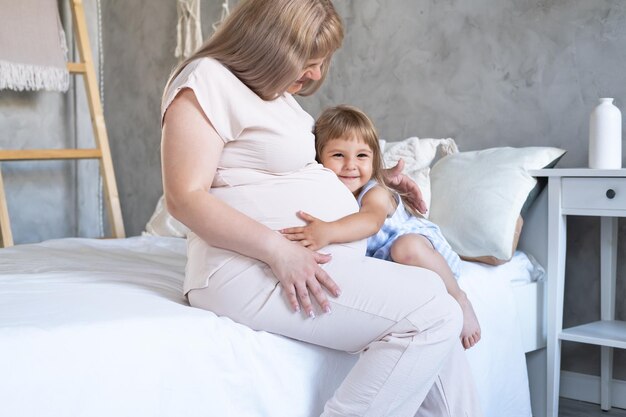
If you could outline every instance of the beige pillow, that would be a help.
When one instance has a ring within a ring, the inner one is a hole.
[[[432,193],[430,215],[430,220],[438,225],[454,250],[462,257],[468,259],[479,259],[494,264],[505,262],[511,258],[516,248],[522,225],[519,221],[521,210],[529,195],[538,181],[528,174],[529,170],[545,168],[552,165],[566,152],[562,149],[547,147],[527,147],[523,148],[501,147],[469,152],[461,152],[443,158],[436,163],[431,171],[431,187]]]
[[[475,262],[479,262],[495,266],[504,264],[508,262],[508,260],[499,259],[493,256],[482,256],[476,257],[460,256],[463,260]],[[519,216],[516,222],[514,236],[511,249],[513,254],[517,248],[518,242],[519,244],[519,239],[523,225],[523,220],[522,216]]]

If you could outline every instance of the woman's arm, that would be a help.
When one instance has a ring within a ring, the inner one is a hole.
[[[269,265],[285,290],[292,308],[298,312],[300,304],[307,315],[313,316],[310,292],[325,312],[330,308],[323,286],[335,295],[339,295],[339,288],[318,264],[328,262],[329,256],[318,254],[293,243],[251,218],[236,210],[209,193],[223,148],[223,141],[204,114],[192,90],[186,88],[173,101],[165,114],[162,135],[162,163],[164,190],[168,211],[210,245],[234,251],[259,260]]]
[[[281,233],[290,240],[295,241],[312,250],[317,250],[332,243],[348,243],[370,237],[379,231],[388,215],[395,211],[395,203],[389,191],[379,186],[375,186],[364,195],[359,212],[352,214],[331,222],[325,222],[306,213],[299,211],[298,216],[307,222],[307,226],[282,229]]]

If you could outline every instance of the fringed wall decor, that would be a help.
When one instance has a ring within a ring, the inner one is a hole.
[[[67,91],[69,87],[69,73],[67,67],[67,46],[59,15],[57,0],[0,0],[0,90],[9,89],[18,91],[31,90]]]
[[[200,0],[178,0],[177,5],[178,18],[177,27],[177,44],[175,52],[175,56],[181,60],[186,59],[201,46],[203,40],[200,19]]]
[[[226,18],[230,13],[229,5],[229,1],[228,0],[224,0],[221,7],[221,15],[220,20],[212,24],[212,27],[214,31],[215,32],[219,26]]]

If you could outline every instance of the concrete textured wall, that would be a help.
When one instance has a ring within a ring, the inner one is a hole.
[[[618,0],[465,0],[339,0],[335,3],[347,26],[344,47],[336,54],[327,82],[317,94],[299,101],[315,117],[323,107],[340,103],[351,103],[364,109],[374,120],[382,137],[395,142],[410,136],[455,138],[462,151],[497,146],[557,146],[569,150],[559,165],[563,167],[586,166],[588,115],[599,97],[616,97],[616,105],[626,112],[626,3]],[[176,61],[173,55],[175,43],[176,7],[174,0],[103,1],[105,111],[128,235],[140,234],[162,190],[159,157],[159,103],[164,82]],[[572,217],[569,222],[565,326],[599,319],[599,220],[594,218]],[[62,114],[64,102],[43,94],[24,97],[0,92],[0,124],[3,134],[0,144],[20,144],[44,130],[63,130],[64,126],[40,127],[45,121],[29,115],[37,105]],[[66,190],[44,195],[45,207],[52,209],[73,198],[72,169],[54,166],[43,172],[28,165],[19,172],[23,189],[41,181],[37,194],[42,194],[54,171],[71,182]],[[598,375],[599,348],[564,343],[563,369]],[[74,231],[76,220],[45,213],[45,224],[26,224],[19,228],[29,241]],[[201,2],[204,33],[210,34],[210,23],[219,18],[221,1]],[[624,301],[626,297],[624,260],[618,264],[618,317],[626,319]],[[626,379],[626,356],[617,349],[615,378]],[[18,190],[11,209],[28,211],[33,204]],[[626,259],[625,223],[620,221],[620,259]]]
[[[104,30],[105,69],[104,73],[105,93],[105,115],[108,126],[127,235],[136,235],[142,232],[162,192],[160,165],[160,99],[167,79],[177,62],[174,53],[176,42],[176,23],[177,19],[176,2],[172,0],[135,0],[131,2],[123,0],[109,0],[102,3]],[[203,33],[212,34],[210,23],[219,20],[221,2],[201,2],[202,19],[205,24]]]

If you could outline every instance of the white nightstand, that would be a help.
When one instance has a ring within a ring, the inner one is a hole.
[[[614,320],[615,310],[616,266],[618,236],[617,217],[626,217],[626,169],[617,170],[582,169],[550,169],[531,171],[530,174],[537,177],[548,177],[549,208],[548,213],[547,318],[547,417],[557,417],[559,393],[561,353],[561,341],[564,340],[597,345],[601,346],[601,408],[608,411],[611,407],[610,384],[612,378],[613,348],[626,348],[626,322]],[[601,216],[601,321],[563,329],[563,309],[566,249],[566,215]]]

